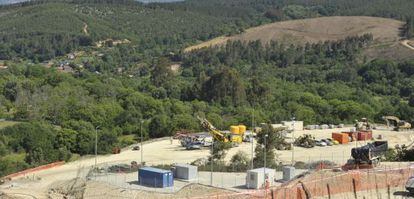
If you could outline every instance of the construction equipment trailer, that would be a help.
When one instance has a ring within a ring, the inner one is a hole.
[[[367,145],[360,147],[356,147],[351,149],[351,155],[353,159],[348,160],[347,164],[343,167],[344,170],[361,169],[367,169],[372,168],[378,165],[380,161],[381,156],[385,154],[388,149],[388,142],[386,141],[376,141],[372,143],[368,143]]]

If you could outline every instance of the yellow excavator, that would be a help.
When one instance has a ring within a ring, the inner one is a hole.
[[[382,119],[384,119],[386,122],[387,127],[393,126],[395,131],[405,131],[411,129],[411,124],[405,121],[399,119],[398,117],[394,116],[383,116]]]
[[[236,145],[243,142],[243,136],[229,133],[225,133],[220,131],[213,126],[207,119],[197,116],[201,123],[201,126],[213,136],[214,138],[215,139],[221,142],[226,142],[224,143],[230,142]]]

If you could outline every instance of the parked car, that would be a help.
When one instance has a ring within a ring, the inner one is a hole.
[[[328,145],[324,142],[322,141],[316,141],[316,146],[319,146],[324,147]]]
[[[131,149],[134,151],[136,151],[140,150],[140,146],[135,146]]]
[[[201,149],[201,145],[199,144],[191,144],[193,145],[188,145],[186,146],[186,150],[196,150]]]
[[[328,139],[323,139],[324,141],[327,145],[327,146],[331,146],[334,144]]]
[[[327,144],[324,146],[332,146],[333,145],[329,140],[325,139],[321,139],[321,142]]]

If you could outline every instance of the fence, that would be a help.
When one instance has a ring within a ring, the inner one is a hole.
[[[2,178],[6,179],[10,179],[22,176],[24,176],[31,173],[38,171],[49,169],[55,167],[63,165],[65,162],[63,161],[59,161],[61,162],[56,162],[45,165],[44,165],[37,167],[25,170],[15,173],[8,175]]]
[[[406,182],[410,176],[414,175],[414,167],[408,166],[409,167],[391,168],[383,168],[367,170],[357,170],[346,172],[340,172],[336,173],[331,171],[319,171],[296,180],[286,185],[273,189],[242,192],[242,193],[215,195],[205,196],[196,198],[218,198],[222,199],[243,198],[270,198],[303,199],[325,197],[330,198],[334,196],[337,198],[391,198],[392,192],[391,190],[399,190],[403,189]]]

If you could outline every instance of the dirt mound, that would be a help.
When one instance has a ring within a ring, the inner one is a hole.
[[[399,34],[399,28],[404,24],[400,21],[390,19],[374,17],[358,16],[335,16],[333,17],[326,17],[278,22],[247,29],[244,33],[229,37],[219,37],[209,41],[193,46],[186,48],[185,51],[189,51],[205,47],[225,44],[228,41],[234,41],[238,40],[245,41],[251,41],[260,40],[264,43],[274,40],[282,43],[295,44],[316,43],[322,41],[343,39],[349,36],[354,36],[369,33],[373,34],[376,43],[395,43],[400,39]]]
[[[75,179],[67,181],[56,183],[49,189],[49,197],[54,198],[66,198],[70,199],[72,198],[74,199],[83,197],[84,191],[86,184],[85,180],[77,178],[75,178]]]

